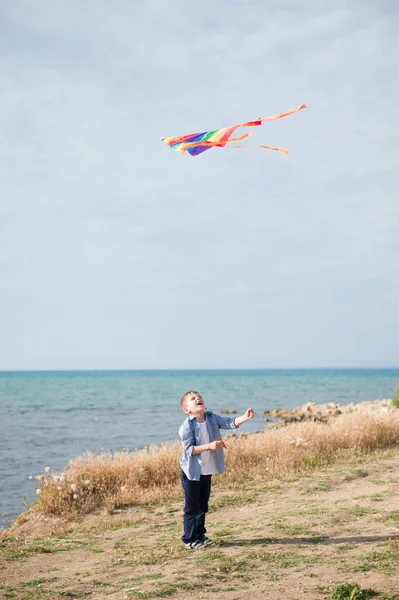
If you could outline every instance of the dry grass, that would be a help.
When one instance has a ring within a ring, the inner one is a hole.
[[[387,449],[398,445],[399,421],[394,420],[390,415],[379,415],[354,413],[340,416],[329,424],[314,422],[307,422],[300,424],[293,424],[261,434],[239,436],[229,445],[227,481],[235,480],[242,485],[248,478],[260,477],[269,479],[282,478],[292,475],[301,475],[315,469],[319,469],[351,457],[366,455],[376,450]]]
[[[399,422],[388,415],[363,414],[355,413],[341,416],[330,424],[314,423],[292,424],[282,428],[261,433],[229,436],[226,454],[227,472],[222,478],[215,478],[215,487],[234,488],[287,477],[299,475],[356,457],[362,457],[375,451],[395,447],[399,441]],[[121,452],[95,455],[91,454],[76,459],[69,464],[63,475],[45,474],[39,485],[41,492],[33,509],[67,518],[73,518],[100,508],[110,512],[119,507],[163,502],[181,497],[180,472],[177,460],[182,448],[178,442],[131,453]]]
[[[64,473],[60,475],[44,475],[40,486],[41,492],[35,508],[43,512],[69,518],[88,513],[96,509],[103,508],[110,512],[119,507],[163,502],[176,497],[179,489],[178,470],[176,463],[180,448],[180,444],[158,446],[131,453],[124,452],[89,454],[71,461]]]

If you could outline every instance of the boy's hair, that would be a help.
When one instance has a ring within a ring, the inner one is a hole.
[[[199,393],[198,392],[194,390],[190,390],[183,395],[181,399],[181,405],[182,409],[184,409],[187,399],[193,395],[199,395]]]

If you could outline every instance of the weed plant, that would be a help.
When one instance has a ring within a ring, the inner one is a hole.
[[[361,586],[357,584],[346,583],[337,586],[334,590],[332,595],[331,600],[367,600],[377,595],[375,591],[371,589],[362,588]]]

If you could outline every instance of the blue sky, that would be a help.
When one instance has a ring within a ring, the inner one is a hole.
[[[399,209],[398,188],[399,6],[396,0],[204,0],[194,3],[185,1],[15,0],[0,5],[0,311],[0,369],[137,368],[237,368],[335,366],[397,366],[399,362]],[[289,157],[254,147],[243,150],[214,149],[195,158],[182,156],[161,144],[161,137],[218,128],[286,110],[305,102],[309,109],[253,130],[251,141],[290,149]]]

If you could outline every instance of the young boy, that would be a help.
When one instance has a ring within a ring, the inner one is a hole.
[[[187,549],[194,550],[214,544],[205,534],[205,515],[208,510],[208,504],[211,488],[211,479],[213,474],[220,474],[224,472],[224,455],[223,448],[226,447],[221,437],[220,429],[234,429],[254,417],[254,411],[249,407],[245,414],[234,418],[221,416],[207,411],[204,400],[198,392],[192,390],[182,395],[181,406],[187,417],[179,429],[179,435],[182,441],[183,453],[180,458],[181,478],[185,496],[184,519],[184,533],[182,539]]]

